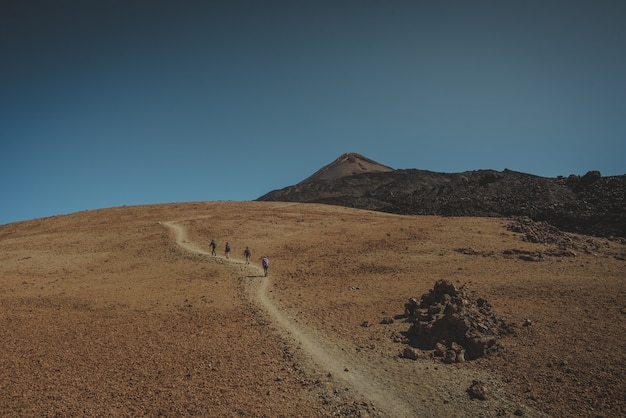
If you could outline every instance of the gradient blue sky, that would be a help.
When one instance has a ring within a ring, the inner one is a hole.
[[[269,191],[297,183],[345,152],[357,152],[393,168],[416,168],[442,172],[506,168],[547,177],[599,170],[604,175],[626,175],[626,1],[559,0],[521,1],[228,1],[4,0],[0,6],[0,224],[91,209],[138,204],[212,200],[252,200]]]

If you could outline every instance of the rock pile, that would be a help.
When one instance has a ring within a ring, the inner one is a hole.
[[[582,238],[575,235],[571,235],[564,232],[544,221],[534,221],[527,217],[518,217],[511,220],[507,226],[507,230],[522,234],[522,240],[527,242],[550,245],[555,247],[554,249],[543,251],[537,254],[529,254],[530,257],[535,258],[531,261],[538,261],[546,256],[569,257],[576,256],[576,251],[581,251],[590,254],[603,249],[607,249],[607,244],[601,240],[590,237]],[[626,238],[616,237],[609,237],[613,241],[626,244]],[[467,254],[472,254],[470,250],[464,249],[458,249],[457,251]],[[507,255],[518,252],[520,250],[510,250]],[[619,259],[622,254],[615,254],[615,257]]]
[[[531,243],[554,244],[563,247],[572,247],[572,237],[546,222],[539,221],[534,221],[528,217],[517,217],[507,225],[507,229],[514,232],[523,234],[523,240]]]
[[[502,335],[512,332],[512,328],[499,319],[490,304],[485,299],[478,297],[465,287],[457,288],[449,280],[438,280],[431,291],[423,295],[419,303],[413,298],[405,305],[406,311],[412,324],[408,332],[408,336],[430,349],[434,349],[435,356],[441,356],[446,363],[462,362],[466,360],[472,360],[484,356],[498,347],[497,341]]]

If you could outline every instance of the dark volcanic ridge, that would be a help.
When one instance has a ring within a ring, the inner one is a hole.
[[[329,204],[399,214],[422,215],[498,217],[525,216],[535,221],[545,221],[564,231],[607,237],[626,237],[626,175],[604,177],[597,171],[591,171],[583,176],[571,175],[567,177],[547,178],[514,171],[477,170],[460,173],[441,173],[415,169],[395,170],[355,153],[347,153],[298,184],[265,194],[256,200]]]

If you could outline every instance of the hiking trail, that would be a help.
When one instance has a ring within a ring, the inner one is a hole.
[[[374,406],[378,412],[387,416],[406,417],[415,416],[418,412],[407,402],[397,397],[387,382],[383,382],[378,379],[374,369],[368,370],[345,351],[339,347],[323,340],[315,330],[306,328],[282,312],[269,295],[269,279],[263,276],[262,267],[250,264],[246,266],[258,273],[259,280],[249,281],[246,285],[250,287],[250,293],[255,303],[266,311],[269,317],[288,337],[296,342],[313,362],[326,373],[331,373],[333,377],[339,377],[353,392],[366,400]],[[174,221],[161,223],[174,231],[176,243],[182,248],[188,251],[204,255],[210,255],[210,251],[205,250],[187,240],[186,230]],[[227,263],[240,264],[240,260],[223,258]]]

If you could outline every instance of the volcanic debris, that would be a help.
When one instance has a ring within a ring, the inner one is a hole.
[[[523,234],[523,240],[527,242],[547,244],[555,244],[561,247],[572,247],[572,237],[546,222],[541,222],[534,221],[528,217],[516,217],[507,225],[507,229],[514,232]]]
[[[440,357],[447,363],[457,363],[482,357],[498,348],[498,339],[502,336],[513,332],[512,325],[506,324],[498,318],[489,302],[483,298],[478,297],[464,286],[458,289],[450,281],[442,279],[436,282],[433,289],[423,295],[418,303],[416,299],[411,298],[405,306],[406,314],[412,324],[407,332],[408,338],[429,349],[434,349],[434,355]]]

